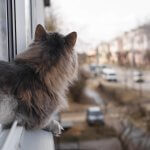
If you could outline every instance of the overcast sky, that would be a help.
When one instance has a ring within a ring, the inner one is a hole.
[[[77,31],[78,33],[78,38],[77,49],[80,51],[86,51],[86,50],[96,46],[96,45],[102,41],[106,40],[110,40],[125,31],[127,31],[141,24],[148,19],[150,20],[150,0],[52,0],[52,10],[54,7],[54,12],[57,17],[57,19],[61,33],[67,33],[71,31]]]

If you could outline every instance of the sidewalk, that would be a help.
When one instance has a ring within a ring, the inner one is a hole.
[[[82,142],[72,143],[68,143],[60,144],[59,146],[60,150],[122,150],[121,144],[120,143],[118,139],[116,138],[112,138],[108,139],[97,140],[89,141]]]

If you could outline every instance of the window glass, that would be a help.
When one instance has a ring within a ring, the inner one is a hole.
[[[26,45],[28,46],[31,41],[31,18],[32,20],[31,15],[31,1],[29,0],[25,0],[25,22],[26,28],[25,26],[26,32]]]
[[[17,44],[17,54],[25,50],[26,46],[26,42],[25,29],[25,1],[19,0],[15,0],[15,5],[16,3],[15,7],[16,17],[16,38],[17,42],[16,40]]]
[[[8,60],[8,43],[7,28],[7,15],[6,13],[7,9],[6,0],[0,0],[0,60]]]
[[[32,22],[30,21],[32,21],[31,8],[31,0],[23,0],[25,1],[20,0],[16,0],[16,27],[17,43],[17,54],[18,54],[24,51],[29,44],[30,44],[31,40],[31,29],[32,25],[31,27]]]
[[[35,29],[37,25],[37,24],[41,24],[44,25],[44,1],[42,0],[32,0],[32,35],[34,36]]]

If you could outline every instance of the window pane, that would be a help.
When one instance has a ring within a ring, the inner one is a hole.
[[[30,0],[25,0],[25,18],[26,32],[26,45],[28,46],[31,41],[31,4]]]
[[[31,13],[31,1],[29,0],[17,0],[15,1],[16,3],[16,27],[17,43],[17,52],[18,54],[24,51],[27,46],[28,46],[31,41],[31,16],[32,18]]]
[[[0,59],[3,60],[8,60],[8,42],[7,27],[7,15],[6,13],[7,9],[6,0],[0,0]]]
[[[15,0],[16,6],[15,5],[16,11],[16,31],[17,47],[17,54],[25,50],[26,46],[26,42],[25,27],[25,1],[23,0]]]

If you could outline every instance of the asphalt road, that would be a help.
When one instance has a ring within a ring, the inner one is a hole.
[[[104,139],[98,140],[87,141],[75,143],[66,143],[60,144],[61,149],[70,150],[74,150],[72,149],[77,150],[77,149],[82,150],[122,150],[122,148],[120,142],[117,138],[112,138],[108,139]]]
[[[121,84],[126,87],[129,88],[127,87],[132,88],[138,90],[143,90],[150,91],[150,71],[146,70],[148,71],[142,71],[143,75],[144,82],[140,83],[138,83],[133,80],[133,75],[134,77],[133,72],[137,69],[125,68],[117,66],[114,66],[108,65],[108,67],[114,69],[116,71],[117,75],[118,83],[116,84]],[[89,67],[90,66],[86,65],[82,67],[84,70],[90,73],[92,73],[89,69]],[[98,76],[101,78],[101,75]]]
[[[115,71],[116,69],[117,76],[119,83],[120,83],[124,86],[139,90],[145,90],[150,91],[150,71],[142,71],[143,75],[144,82],[138,83],[133,80],[133,70],[131,69],[124,69],[120,67],[113,67]]]

